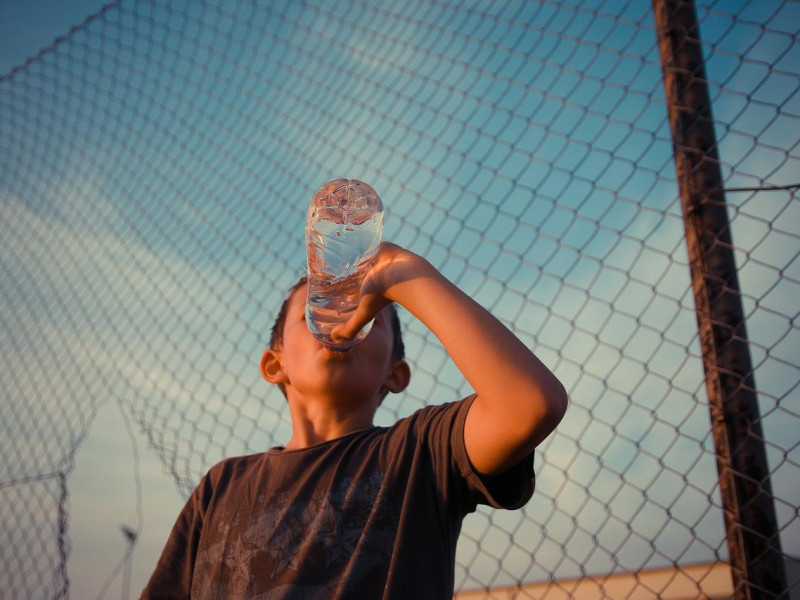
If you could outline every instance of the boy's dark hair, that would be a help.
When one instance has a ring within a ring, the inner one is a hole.
[[[303,276],[291,287],[280,308],[271,330],[269,345],[270,349],[280,349],[283,342],[283,331],[287,316],[289,301],[300,287],[307,283],[307,277]],[[391,357],[393,361],[405,359],[405,350],[399,318],[395,305],[392,303],[385,308],[389,313],[390,324],[393,336]],[[286,394],[285,387],[281,382],[278,385],[285,397]]]

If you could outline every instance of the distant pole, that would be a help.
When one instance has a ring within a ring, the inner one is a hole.
[[[701,348],[703,353],[706,384],[730,561],[736,600],[787,598],[787,585],[767,463],[756,391],[720,168],[695,6],[692,0],[653,0],[654,9],[678,182],[682,205]]]
[[[134,547],[138,537],[138,533],[125,525],[121,525],[120,527],[128,544],[124,560],[122,592],[122,600],[128,600],[129,596],[131,579],[133,552]]]

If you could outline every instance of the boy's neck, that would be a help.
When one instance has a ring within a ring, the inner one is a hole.
[[[340,438],[349,434],[367,429],[372,428],[374,416],[377,409],[377,403],[370,402],[341,405],[334,405],[325,401],[316,401],[293,399],[290,395],[289,406],[292,422],[292,437],[284,447],[291,450],[309,447],[324,442]]]

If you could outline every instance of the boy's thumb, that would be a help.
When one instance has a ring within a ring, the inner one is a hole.
[[[361,302],[349,319],[345,322],[338,325],[332,329],[330,334],[333,340],[343,340],[350,339],[356,336],[360,330],[370,322],[374,317],[369,310],[365,303]]]

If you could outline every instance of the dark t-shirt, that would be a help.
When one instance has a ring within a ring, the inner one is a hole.
[[[179,517],[142,598],[265,599],[449,599],[453,596],[455,551],[463,517],[482,503],[499,508],[520,508],[532,495],[534,482],[532,455],[504,475],[486,482],[473,471],[467,456],[462,432],[471,397],[459,402],[427,407],[387,428],[376,427],[296,451],[274,448],[265,453],[224,460],[212,468],[191,495]]]

